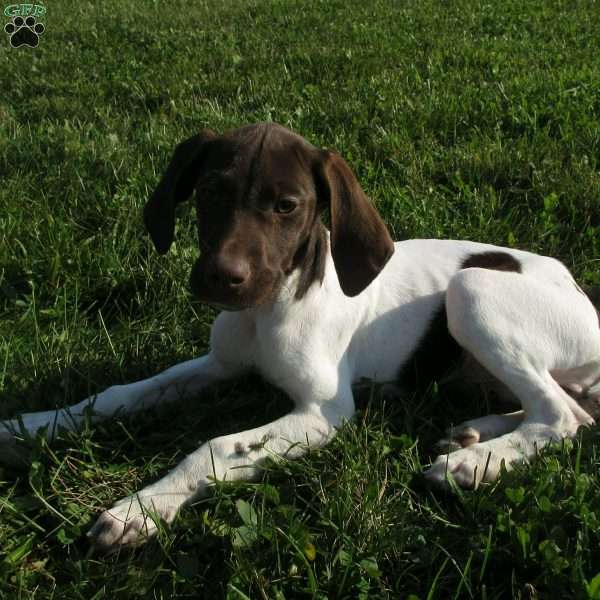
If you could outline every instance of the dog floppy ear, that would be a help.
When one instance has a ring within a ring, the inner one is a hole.
[[[169,249],[174,239],[175,215],[175,208],[177,204],[188,199],[191,195],[198,176],[198,168],[203,159],[209,141],[215,138],[216,134],[211,129],[204,129],[197,135],[182,142],[176,147],[170,162],[156,189],[144,207],[144,223],[158,252],[164,255]]]
[[[329,205],[331,218],[331,252],[341,288],[347,296],[356,296],[366,288],[380,272],[394,252],[394,245],[385,225],[361,187],[349,166],[336,152],[321,151],[316,173],[318,204]]]

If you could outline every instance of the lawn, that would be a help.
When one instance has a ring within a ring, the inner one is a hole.
[[[320,146],[335,149],[348,160],[397,239],[420,237],[466,238],[537,251],[563,259],[582,284],[600,284],[600,7],[595,1],[516,1],[212,0],[203,2],[108,0],[102,3],[48,2],[39,47],[12,49],[3,31],[0,58],[0,417],[73,403],[112,384],[133,381],[205,352],[214,311],[193,301],[187,287],[189,269],[197,253],[193,217],[187,206],[180,210],[176,242],[168,256],[158,256],[143,229],[141,211],[176,143],[207,126],[219,131],[262,120],[281,122]],[[258,484],[219,485],[211,496],[184,510],[173,525],[144,547],[103,557],[91,553],[84,534],[101,510],[159,476],[207,438],[269,421],[290,408],[286,397],[255,377],[209,390],[191,403],[89,427],[77,435],[64,432],[50,449],[41,436],[28,442],[30,458],[26,469],[0,468],[0,596],[8,598],[195,597],[218,598],[600,598],[600,460],[596,430],[548,451],[529,469],[521,468],[476,491],[445,495],[426,488],[421,476],[446,425],[490,410],[485,404],[441,396],[437,389],[400,400],[387,400],[375,386],[362,386],[357,416],[330,446],[294,463],[269,464]]]

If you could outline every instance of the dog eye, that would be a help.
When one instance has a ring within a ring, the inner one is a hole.
[[[278,200],[274,208],[275,212],[282,214],[287,214],[292,212],[297,207],[297,203],[295,200],[288,198],[283,198]]]

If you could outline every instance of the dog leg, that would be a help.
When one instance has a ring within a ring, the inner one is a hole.
[[[438,456],[426,475],[431,482],[443,487],[448,487],[447,474],[451,476],[460,487],[469,488],[475,487],[482,482],[490,482],[496,479],[500,472],[503,463],[508,470],[514,463],[528,461],[536,455],[537,451],[552,441],[558,441],[566,437],[574,437],[579,426],[593,424],[591,417],[576,416],[569,410],[568,395],[552,378],[548,373],[546,377],[538,377],[533,374],[527,374],[519,384],[513,381],[514,389],[519,386],[523,394],[527,394],[529,404],[537,404],[542,408],[529,417],[527,411],[521,423],[511,432],[484,442],[478,442],[446,455]]]
[[[483,442],[511,432],[522,422],[525,416],[525,412],[521,410],[505,414],[496,414],[468,420],[458,425],[450,427],[446,430],[447,437],[439,440],[436,446],[445,452],[452,452],[479,442]],[[564,372],[551,372],[552,376],[583,410],[595,419],[600,416],[600,392],[594,394],[593,390],[600,381],[600,363],[594,363]],[[571,407],[571,402],[566,400]]]
[[[464,453],[449,460],[445,457],[438,457],[434,464],[435,468],[428,476],[433,483],[441,484],[441,471],[444,470],[444,478],[449,472],[458,484],[465,488],[475,486],[482,481],[493,481],[498,475],[502,461],[508,469],[511,463],[528,460],[550,441],[556,441],[566,437],[573,437],[579,427],[592,425],[595,417],[600,414],[600,396],[586,395],[576,401],[563,389],[564,385],[554,386],[556,378],[552,373],[552,379],[547,380],[548,388],[555,388],[545,391],[551,393],[567,408],[565,421],[556,423],[551,416],[549,427],[545,429],[539,425],[543,418],[538,417],[536,426],[518,426],[526,420],[524,410],[502,415],[492,415],[468,421],[447,431],[449,438],[440,441],[437,445],[443,453],[450,453],[478,444],[473,453]],[[480,443],[503,437],[498,443],[486,444]],[[506,435],[518,429],[514,436]],[[565,427],[565,422],[571,422],[570,426]]]
[[[323,401],[307,401],[298,403],[295,410],[271,423],[254,429],[216,438],[204,444],[185,459],[163,478],[132,495],[121,500],[101,515],[88,534],[94,545],[104,551],[113,551],[123,545],[136,545],[157,532],[156,519],[171,522],[181,507],[195,499],[205,495],[215,480],[253,480],[259,475],[261,463],[268,458],[297,458],[311,449],[323,446],[335,435],[337,429],[354,414],[354,404],[349,383],[335,392],[335,396]],[[320,390],[330,389],[329,380]],[[308,387],[316,389],[307,382]]]
[[[176,365],[153,377],[129,384],[113,386],[74,405],[61,409],[22,414],[19,419],[14,419],[0,423],[0,447],[14,445],[22,426],[29,435],[35,435],[39,429],[46,428],[46,434],[49,440],[53,439],[59,427],[74,431],[84,422],[87,413],[93,422],[119,414],[128,414],[147,409],[158,404],[185,398],[193,395],[203,388],[219,380],[225,379],[238,374],[236,369],[222,364],[211,353],[202,357]]]
[[[479,442],[487,441],[513,431],[524,420],[524,412],[521,410],[505,414],[494,414],[474,419],[468,420],[456,426],[449,427],[446,431],[447,437],[438,441],[436,445],[439,449],[445,452],[452,452]]]
[[[503,463],[508,469],[513,463],[531,460],[543,446],[566,437],[574,437],[579,426],[593,424],[594,420],[559,384],[552,375],[556,370],[594,362],[600,354],[600,334],[595,313],[587,302],[557,285],[547,285],[523,274],[487,271],[482,269],[468,269],[458,274],[451,282],[447,294],[447,308],[449,329],[459,344],[472,353],[479,362],[510,389],[520,402],[524,410],[523,420],[514,430],[489,440],[477,442],[450,454],[439,456],[425,475],[431,482],[442,487],[448,487],[448,474],[461,487],[469,488],[496,479]],[[521,317],[526,307],[527,320]]]

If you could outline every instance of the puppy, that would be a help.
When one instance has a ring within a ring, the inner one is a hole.
[[[338,154],[316,148],[301,137],[276,124],[256,124],[219,135],[207,129],[178,145],[161,181],[144,209],[145,224],[159,253],[167,252],[174,238],[176,205],[195,196],[200,255],[191,271],[190,288],[199,299],[221,310],[211,329],[209,354],[173,367],[149,379],[110,388],[67,409],[28,414],[4,425],[0,439],[7,449],[21,425],[31,434],[45,426],[51,438],[58,426],[75,429],[89,410],[93,420],[137,411],[198,393],[204,386],[254,370],[288,394],[295,404],[292,412],[267,425],[207,441],[160,480],[123,499],[102,514],[89,533],[94,543],[107,550],[138,542],[156,532],[155,519],[171,522],[181,506],[206,493],[214,480],[254,479],[266,457],[294,458],[328,442],[355,410],[351,383],[363,378],[381,382],[414,383],[415,375],[443,376],[439,363],[463,354],[509,393],[521,410],[476,419],[455,427],[444,445],[453,452],[439,456],[425,474],[434,485],[447,486],[450,479],[465,489],[496,479],[502,466],[529,460],[548,442],[574,436],[580,425],[591,425],[594,419],[575,399],[594,398],[600,386],[600,331],[597,311],[565,267],[556,260],[521,251],[466,241],[416,240],[395,243],[347,164]],[[426,357],[439,349],[437,373]],[[324,227],[320,216],[329,211],[331,232]]]

